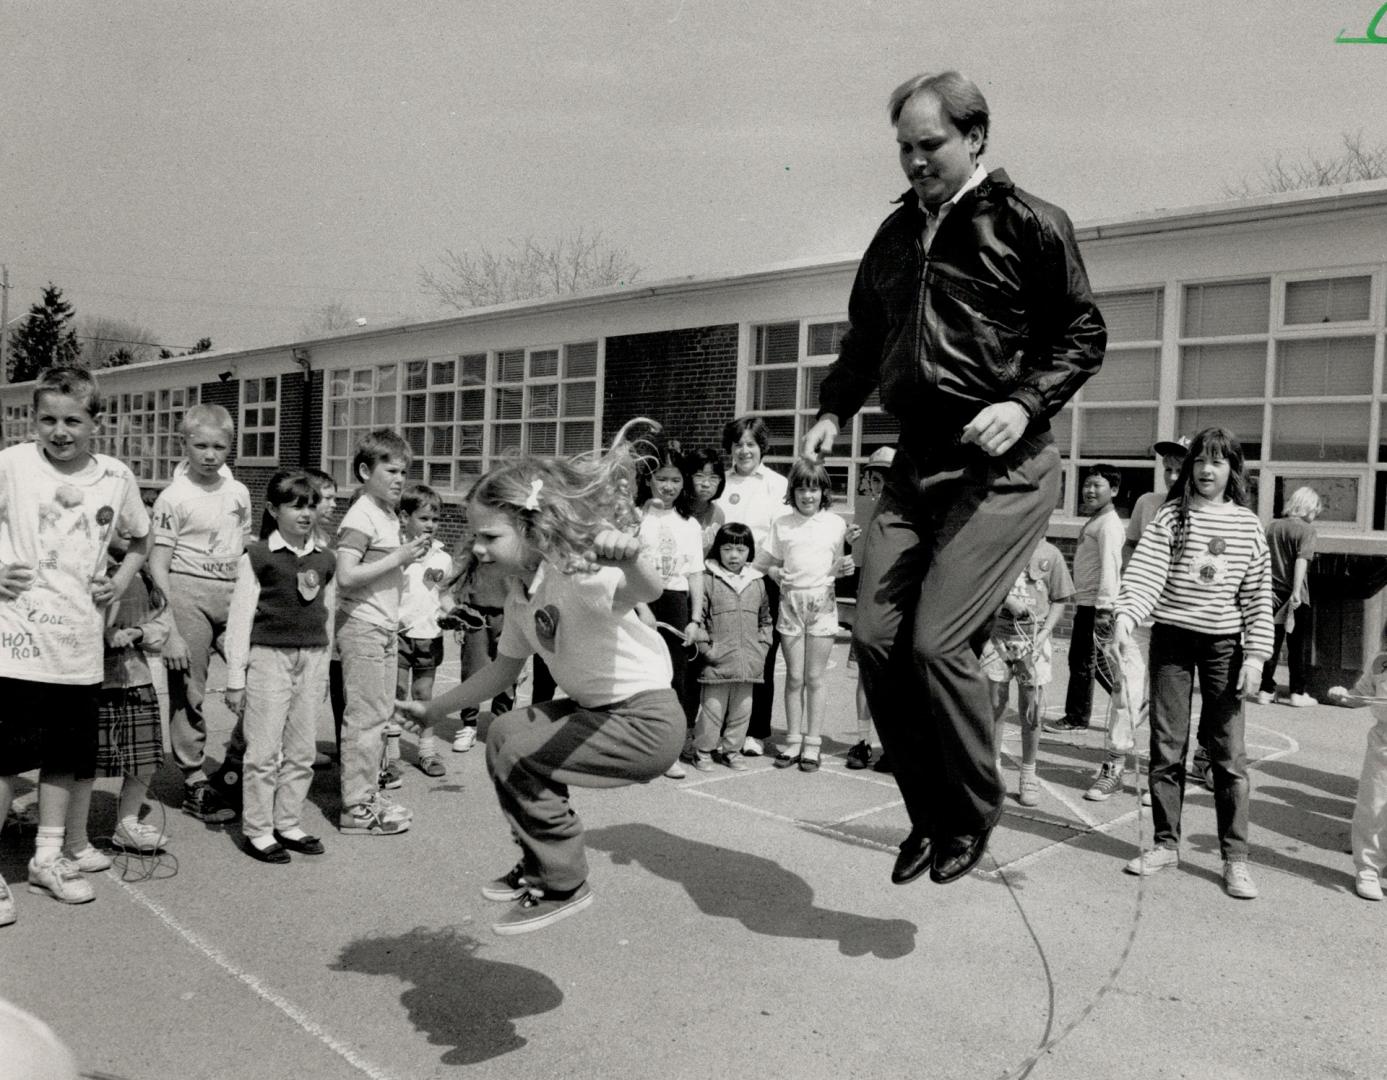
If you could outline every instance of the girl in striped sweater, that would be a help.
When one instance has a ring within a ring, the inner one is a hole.
[[[1210,754],[1225,892],[1236,898],[1253,899],[1258,893],[1247,867],[1249,790],[1244,734],[1243,697],[1258,692],[1262,665],[1271,654],[1273,637],[1270,559],[1262,527],[1249,501],[1242,449],[1234,434],[1217,426],[1197,433],[1168,497],[1142,535],[1124,575],[1116,606],[1115,639],[1120,650],[1132,648],[1132,631],[1148,614],[1155,618],[1150,647],[1150,782],[1154,827],[1154,848],[1126,864],[1125,871],[1143,876],[1177,864],[1194,675],[1198,673],[1202,698],[1200,741]]]

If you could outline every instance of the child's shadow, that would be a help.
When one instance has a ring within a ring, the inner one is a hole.
[[[513,1019],[556,1009],[563,1001],[563,994],[551,978],[519,965],[483,959],[479,957],[480,941],[451,927],[435,929],[419,927],[400,935],[364,937],[345,945],[331,970],[395,976],[413,986],[400,995],[414,1028],[425,1033],[431,1045],[452,1046],[440,1059],[444,1065],[474,1065],[524,1047],[528,1041],[517,1033]]]
[[[627,824],[586,831],[585,838],[589,846],[609,852],[615,864],[637,862],[653,873],[680,884],[703,913],[712,917],[736,919],[752,932],[766,935],[837,941],[841,953],[852,957],[871,953],[881,959],[897,959],[914,951],[917,926],[907,920],[876,918],[814,906],[814,892],[804,880],[769,859],[680,837],[644,824]]]

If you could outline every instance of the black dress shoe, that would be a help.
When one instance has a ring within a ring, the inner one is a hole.
[[[290,851],[307,855],[314,855],[323,854],[325,849],[321,841],[316,837],[308,835],[298,838],[291,838],[283,835],[276,830],[274,835],[279,844]]]
[[[933,864],[930,876],[933,881],[940,884],[947,884],[964,876],[975,867],[986,850],[992,829],[988,828],[978,835],[966,835],[948,838],[935,847]]]
[[[291,860],[291,856],[284,846],[278,843],[273,844],[266,849],[262,849],[247,840],[245,847],[247,853],[257,860],[272,864],[288,864]]]
[[[927,869],[931,867],[933,846],[930,837],[913,831],[902,844],[891,874],[891,880],[894,884],[903,885],[915,880]]]

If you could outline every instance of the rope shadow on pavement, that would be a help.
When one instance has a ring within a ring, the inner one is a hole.
[[[737,920],[750,932],[772,936],[837,941],[840,953],[847,956],[873,955],[880,959],[899,959],[914,951],[917,926],[907,920],[877,918],[815,906],[813,889],[802,879],[770,859],[681,837],[644,824],[628,824],[590,830],[584,836],[589,847],[608,852],[616,865],[637,863],[654,874],[682,886],[704,915]]]
[[[437,928],[417,927],[403,934],[366,936],[344,946],[330,970],[394,976],[413,986],[399,997],[415,1029],[424,1033],[431,1045],[452,1046],[440,1059],[445,1066],[477,1064],[523,1048],[529,1041],[518,1033],[513,1020],[558,1009],[565,996],[549,977],[518,964],[484,959],[479,955],[483,947],[478,940],[451,927]]]

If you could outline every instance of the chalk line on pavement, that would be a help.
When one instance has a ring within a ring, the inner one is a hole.
[[[238,967],[217,948],[197,933],[181,924],[167,909],[148,897],[132,884],[115,879],[131,900],[144,907],[195,950],[282,1013],[293,1023],[371,1080],[392,1080],[391,1075],[359,1054],[327,1031],[292,1002],[263,983],[257,976]]]

